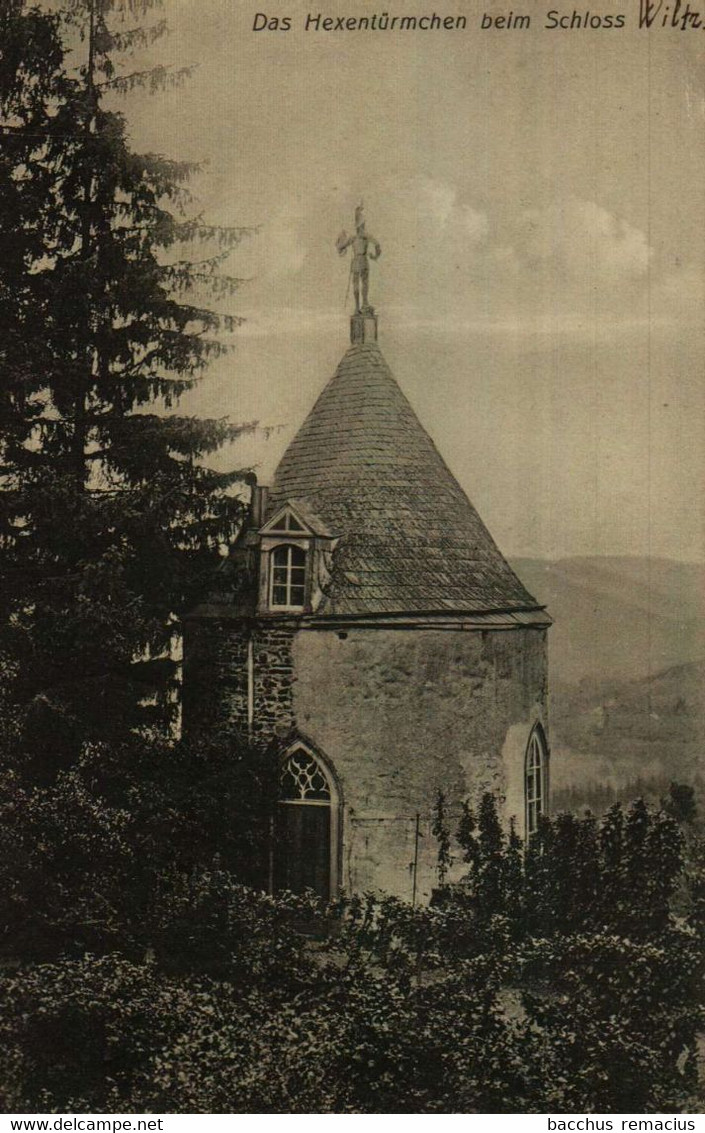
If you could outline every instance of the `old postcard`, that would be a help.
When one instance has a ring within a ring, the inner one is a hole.
[[[701,992],[705,705],[705,236],[705,8],[683,0],[606,0],[600,4],[351,5],[217,0],[6,0],[0,3],[0,319],[4,328],[0,422],[3,581],[0,887],[4,924],[1,1086],[12,1114],[452,1114],[552,1115],[550,1129],[692,1129],[701,1101]]]

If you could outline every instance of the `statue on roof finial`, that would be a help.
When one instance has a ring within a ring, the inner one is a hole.
[[[378,260],[382,250],[377,240],[367,232],[364,217],[364,207],[362,202],[355,208],[355,234],[349,237],[344,230],[335,242],[339,255],[344,255],[348,247],[352,247],[353,255],[351,270],[355,298],[356,314],[373,314],[373,310],[368,301],[369,273],[369,260]]]

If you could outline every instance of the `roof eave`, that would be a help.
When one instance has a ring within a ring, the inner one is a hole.
[[[388,628],[441,627],[464,629],[510,630],[523,628],[548,629],[554,622],[543,606],[525,609],[480,611],[406,611],[338,613],[306,613],[254,612],[239,606],[212,602],[200,604],[187,614],[185,620],[243,620],[282,624],[304,628],[337,629],[345,627],[368,628]]]

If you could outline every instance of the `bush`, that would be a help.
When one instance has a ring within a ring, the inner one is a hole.
[[[166,974],[154,963],[135,964],[118,955],[35,966],[0,981],[3,1008],[1,1070],[9,1108],[16,1112],[56,1111],[263,1112],[447,1112],[455,1110],[501,1111],[515,1109],[523,1088],[522,1032],[503,1015],[496,994],[490,997],[470,968],[429,987],[412,987],[383,971],[357,965],[342,970],[330,961],[311,968],[311,978],[297,990],[284,980],[266,987]]]
[[[152,1082],[156,1055],[167,1046],[173,1046],[199,1015],[216,1021],[223,1006],[223,989],[200,981],[170,981],[158,973],[154,965],[133,963],[118,954],[57,962],[22,970],[0,982],[0,996],[2,1004],[0,1059],[6,1103],[10,1111],[23,1112],[49,1111],[99,1112],[131,1110],[147,1083],[155,1098]]]
[[[212,869],[195,868],[189,876],[172,878],[158,894],[151,918],[151,945],[160,964],[170,972],[197,973],[247,986],[279,987],[293,994],[307,984],[310,967],[305,960],[306,938],[296,927],[303,924],[310,931],[326,932],[325,909],[317,898],[284,893],[275,898],[240,885],[235,878],[216,864]]]
[[[697,1085],[697,1033],[702,1021],[698,981],[702,958],[693,931],[673,927],[654,942],[635,941],[605,933],[566,936],[554,941],[534,941],[526,945],[521,954],[523,998],[528,1023],[540,1038],[541,1062],[546,1079],[547,1109],[558,1112],[660,1112],[684,1109]]]
[[[488,921],[485,950],[468,959],[452,947],[459,914],[456,908],[415,909],[394,899],[354,899],[340,935],[323,944],[295,933],[289,920],[321,915],[317,907],[299,899],[276,900],[234,885],[225,872],[196,876],[170,911],[152,961],[137,963],[120,955],[74,959],[26,968],[0,980],[2,1008],[0,1074],[13,1110],[58,1110],[263,1113],[636,1112],[685,1108],[695,1083],[695,1040],[699,1021],[698,986],[701,958],[697,935],[690,926],[673,924],[655,941],[634,940],[604,931],[514,942],[503,917]]]
[[[137,958],[151,945],[154,933],[162,933],[164,896],[170,893],[183,905],[183,894],[197,873],[211,869],[214,861],[235,880],[257,886],[266,884],[262,863],[266,866],[273,773],[263,753],[246,745],[235,748],[216,736],[207,743],[170,745],[138,735],[131,743],[86,745],[74,768],[58,772],[50,782],[38,783],[23,763],[9,759],[0,777],[0,956],[47,961],[59,956],[119,950]]]
[[[259,830],[256,820],[225,839],[223,856],[212,855],[226,819],[220,812],[213,835],[198,835],[209,814],[208,795],[227,773],[223,754],[177,750],[173,780],[147,748],[122,765],[116,753],[101,749],[44,788],[29,788],[18,770],[5,774],[0,893],[26,961],[41,960],[0,978],[0,1083],[13,1110],[289,1113],[601,1112],[683,1109],[695,1087],[705,886],[698,839],[690,835],[688,874],[682,872],[684,843],[673,819],[636,803],[626,814],[617,806],[600,823],[567,815],[544,821],[525,855],[514,833],[503,833],[489,796],[476,818],[466,810],[460,838],[469,868],[464,882],[439,889],[430,908],[368,895],[340,902],[335,934],[324,940],[331,915],[313,897],[269,896],[243,885],[232,865]],[[188,778],[197,767],[202,777],[187,802]]]

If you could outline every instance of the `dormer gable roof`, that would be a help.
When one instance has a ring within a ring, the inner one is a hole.
[[[283,534],[294,537],[316,537],[329,539],[333,537],[330,531],[319,517],[308,507],[304,501],[296,500],[288,500],[280,506],[275,511],[259,530],[260,535],[275,535]]]

